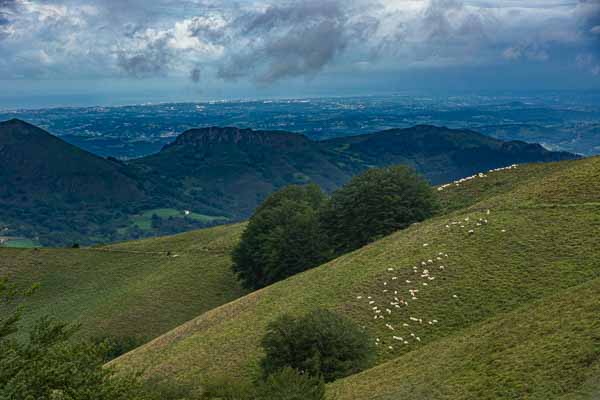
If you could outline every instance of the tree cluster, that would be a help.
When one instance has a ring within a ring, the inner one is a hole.
[[[288,186],[268,197],[250,219],[239,244],[233,252],[233,268],[244,286],[251,289],[258,289],[319,265],[342,254],[355,250],[381,237],[431,217],[436,209],[436,198],[429,184],[412,169],[402,166],[372,169],[355,178],[328,197],[314,184],[303,186]]]

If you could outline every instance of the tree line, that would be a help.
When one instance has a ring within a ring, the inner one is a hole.
[[[437,208],[436,197],[429,184],[413,170],[404,166],[371,169],[355,178],[328,197],[316,184],[288,186],[269,196],[257,209],[250,219],[238,245],[233,252],[233,268],[243,285],[249,289],[259,289],[298,273],[322,264],[343,254],[353,251],[395,231],[403,229],[416,222],[420,222],[433,215]]]

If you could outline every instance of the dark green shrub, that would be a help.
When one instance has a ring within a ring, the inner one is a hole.
[[[202,397],[203,400],[320,400],[324,399],[325,393],[325,382],[320,378],[301,373],[293,368],[285,367],[268,376],[264,379],[253,383],[229,378],[223,378],[213,379],[203,384],[204,390]],[[171,400],[170,396],[164,400]]]
[[[228,377],[220,377],[218,378],[213,378],[203,382],[203,393],[201,399],[206,400],[257,400],[257,390],[255,385],[249,382]]]
[[[347,184],[334,193],[322,213],[321,220],[323,229],[330,243],[330,248],[335,255],[340,255],[359,248],[381,237],[398,230],[403,229],[416,222],[422,221],[433,215],[436,209],[436,198],[429,184],[413,170],[404,166],[371,169],[361,175],[355,177]]]
[[[142,400],[198,400],[205,399],[194,386],[194,384],[177,382],[172,380],[163,380],[155,378],[142,382],[144,396]]]
[[[100,350],[104,362],[110,361],[142,345],[148,341],[144,338],[131,336],[119,336],[107,335],[105,336],[100,336],[92,339],[92,343],[96,345]]]
[[[233,268],[246,288],[258,289],[320,264],[326,259],[326,245],[319,224],[319,211],[327,198],[315,184],[304,186],[289,186],[269,196],[251,218],[240,242],[233,252]]]
[[[132,400],[141,398],[140,388],[135,377],[115,377],[111,369],[104,368],[101,355],[97,348],[89,342],[76,342],[71,339],[76,329],[44,317],[37,323],[32,330],[27,341],[22,343],[7,337],[0,339],[0,398],[15,400],[59,400]]]
[[[20,308],[0,318],[0,399],[25,400],[145,400],[136,376],[115,376],[112,370],[105,367],[100,348],[89,342],[77,342],[72,338],[77,328],[46,318],[40,319],[32,328],[26,340],[18,341],[13,337],[19,330],[18,323],[24,310]],[[0,277],[0,307],[14,306],[22,297],[31,295],[37,286],[25,291],[20,291],[5,278]]]
[[[268,376],[265,381],[260,383],[257,388],[256,399],[263,400],[321,400],[325,398],[325,382],[320,378],[301,373],[293,368],[286,367]]]
[[[359,372],[369,366],[373,358],[374,350],[368,335],[352,321],[331,311],[318,309],[300,317],[294,317],[287,315],[280,316],[268,326],[267,332],[261,342],[265,355],[261,364],[265,377],[286,367],[290,367],[314,377],[321,377],[327,382]]]

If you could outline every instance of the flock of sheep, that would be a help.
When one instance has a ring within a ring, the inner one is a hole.
[[[406,276],[407,269],[390,267],[386,270],[379,293],[365,296],[361,295],[356,296],[356,300],[367,302],[371,313],[373,323],[381,323],[385,325],[385,330],[389,332],[386,338],[376,337],[375,346],[387,347],[388,351],[394,351],[394,346],[421,342],[421,338],[416,332],[421,331],[425,327],[434,325],[438,323],[438,319],[418,317],[411,310],[410,304],[418,300],[420,295],[436,282],[437,277],[445,272],[448,268],[449,256],[446,252],[437,252],[435,256],[422,260],[415,265],[407,268],[413,272]],[[491,212],[488,208],[480,218],[467,217],[457,220],[450,221],[445,225],[445,229],[466,229],[469,235],[474,235],[478,229],[488,225]],[[482,173],[439,187],[438,191],[454,184],[458,186],[462,183],[480,177],[488,176]],[[488,171],[493,172],[517,168],[517,164],[506,167]],[[453,293],[451,300],[458,300],[459,296]],[[422,243],[424,248],[430,247],[430,243]],[[501,232],[507,232],[503,228]],[[405,275],[402,279],[399,275]]]
[[[460,179],[453,182],[442,185],[437,188],[438,191],[442,191],[447,188],[453,186],[460,186],[461,184],[477,178],[484,178],[488,175],[484,173],[479,173],[477,174]],[[517,168],[517,163],[509,166],[493,169],[488,171],[488,173],[499,172],[499,171],[515,169]]]

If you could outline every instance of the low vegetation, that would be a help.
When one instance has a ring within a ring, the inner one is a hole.
[[[316,309],[303,316],[296,318],[289,315],[283,315],[271,322],[261,343],[265,356],[261,363],[263,374],[268,376],[286,367],[290,367],[310,376],[321,378],[328,382],[351,375],[367,368],[373,360],[373,343],[370,337],[351,320],[343,316],[324,309]]]
[[[285,367],[269,375],[263,380],[259,380],[253,383],[246,383],[242,381],[235,381],[231,379],[218,379],[205,382],[203,392],[199,399],[204,400],[325,400],[325,384],[322,379],[313,377],[307,374],[302,373],[295,369],[289,367]]]
[[[141,387],[134,376],[114,376],[114,371],[103,367],[104,361],[100,347],[87,342],[70,341],[77,328],[46,317],[39,319],[26,335],[27,341],[18,341],[15,337],[19,330],[19,323],[23,310],[19,309],[0,318],[0,398],[14,400],[130,400],[141,399]],[[19,301],[21,296],[30,294],[20,292],[4,278],[0,282],[0,298],[5,305]]]

